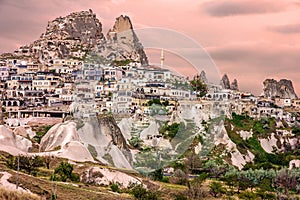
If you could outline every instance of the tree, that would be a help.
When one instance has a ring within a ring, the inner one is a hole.
[[[221,196],[221,195],[225,193],[225,190],[221,183],[214,181],[210,183],[209,186],[210,190],[209,190],[211,194],[215,197]]]
[[[152,179],[156,181],[161,181],[163,178],[163,170],[160,168],[156,170],[151,174]]]
[[[147,190],[143,185],[139,184],[132,184],[129,189],[131,189],[131,193],[132,193],[135,199],[140,200],[158,200],[159,198],[160,193],[157,192],[159,191],[153,190],[155,191]]]
[[[52,156],[51,155],[47,155],[44,157],[44,161],[47,169],[50,169],[50,164],[52,160]]]
[[[185,192],[187,192],[187,196],[192,199],[202,199],[206,197],[206,193],[202,190],[201,185],[202,187],[202,180],[200,179],[196,179],[191,182],[188,182],[188,190]]]
[[[183,170],[178,169],[176,170],[175,170],[174,174],[170,179],[170,183],[175,184],[186,185],[188,182],[188,178],[187,174],[182,171]]]
[[[298,184],[300,179],[300,171],[296,169],[297,170],[293,170],[283,169],[281,170],[280,170],[275,180],[275,185],[279,188],[283,188],[285,192],[286,195],[289,195],[289,190],[296,190]]]
[[[192,87],[193,90],[197,92],[197,96],[200,97],[202,97],[206,95],[208,88],[207,90],[207,85],[200,80],[200,79],[196,77],[195,76],[191,82],[190,80],[190,83]]]
[[[54,173],[55,174],[51,176],[51,179],[55,181],[61,181],[66,182],[68,179],[72,181],[79,181],[79,179],[80,179],[78,175],[73,173],[73,169],[74,169],[73,165],[67,162],[61,162],[59,166],[55,169]]]
[[[153,104],[162,105],[161,101],[159,100],[161,99],[151,99],[153,100],[149,100],[147,103],[148,106],[151,106]]]
[[[19,169],[26,172],[28,174],[30,174],[35,175],[37,171],[38,167],[40,167],[44,165],[44,163],[43,158],[42,158],[38,156],[33,156],[21,155],[15,157],[13,156],[9,157],[7,161],[7,166],[12,169],[17,170],[17,166],[19,165]]]

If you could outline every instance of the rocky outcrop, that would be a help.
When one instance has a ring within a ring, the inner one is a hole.
[[[231,84],[230,89],[232,90],[239,91],[238,84],[237,80],[235,78]]]
[[[86,119],[82,119],[82,122],[77,122],[78,129],[77,132],[81,140],[88,148],[95,158],[96,158],[101,162],[106,164],[110,164],[120,168],[132,168],[133,164],[133,160],[131,152],[126,142],[126,140],[122,134],[120,129],[112,116],[94,116]]]
[[[201,71],[200,76],[201,83],[202,82],[206,84],[208,84],[208,79],[207,79],[205,71]]]
[[[231,140],[227,132],[230,128],[228,127],[231,126],[225,123],[225,126],[221,123],[219,128],[215,128],[218,130],[214,135],[214,143],[216,146],[221,145],[219,144],[225,145],[226,151],[230,154],[231,160],[231,164],[237,167],[241,170],[247,163],[252,162],[253,162],[255,156],[254,155],[251,151],[248,150],[243,153],[239,151],[236,144]],[[239,133],[243,135],[245,134],[243,133]],[[248,138],[248,137],[249,136],[245,137]]]
[[[117,171],[105,168],[93,167],[92,167],[83,172],[83,173],[80,178],[81,178],[81,182],[90,184],[99,185],[109,185],[112,183],[119,183],[122,188],[127,188],[131,183],[141,184],[141,181],[122,172]]]
[[[57,124],[50,129],[42,139],[41,142],[40,147],[40,151],[50,151],[64,147],[67,144],[72,141],[80,141],[79,135],[78,134],[76,130],[76,123],[71,121],[68,121],[64,123]]]
[[[283,79],[282,78],[279,82],[273,79],[266,79],[263,83],[263,94],[265,97],[269,97],[271,98],[275,97],[284,98],[297,99],[297,96],[294,90],[293,85],[291,80]]]
[[[107,40],[105,44],[98,47],[100,55],[110,60],[114,61],[114,60],[118,61],[123,60],[130,60],[141,63],[143,65],[147,65],[148,61],[147,57],[143,49],[143,47],[133,29],[133,26],[129,17],[121,15],[120,17],[116,18],[115,24],[114,24],[113,28],[108,31],[107,36]]]
[[[110,154],[122,157],[125,156],[126,160],[132,165],[133,164],[133,160],[131,152],[125,138],[122,133],[115,120],[112,116],[105,116],[103,117],[98,117],[101,132],[111,137],[111,141],[112,145],[110,149]],[[113,158],[114,163],[116,166],[116,161],[118,162],[120,161],[114,160],[114,156]]]
[[[227,74],[224,74],[221,80],[221,84],[224,89],[230,89],[230,82],[228,77]]]
[[[102,26],[101,22],[97,19],[95,14],[90,10],[88,11],[75,12],[63,17],[59,17],[48,23],[45,33],[42,34],[39,39],[33,42],[32,44],[21,47],[15,52],[16,55],[21,56],[29,56],[38,60],[42,63],[48,64],[52,64],[54,59],[60,58],[67,59],[71,57],[78,58],[83,58],[88,50],[96,50],[97,44],[103,43],[104,39],[102,31]]]
[[[108,134],[111,138],[112,139],[111,142],[119,148],[121,149],[128,150],[129,150],[129,146],[128,146],[124,137],[114,118],[111,116],[103,116],[105,117],[100,117],[98,118],[100,126],[102,132]]]
[[[32,146],[32,142],[24,137],[20,136],[21,135],[16,135],[7,127],[3,125],[0,125],[0,150],[3,151],[7,152],[13,155],[14,155],[27,152],[31,150]]]
[[[225,89],[228,89],[237,91],[239,90],[238,85],[237,79],[234,79],[231,84],[229,78],[227,74],[224,74],[220,82],[221,82],[221,86]]]
[[[114,27],[107,33],[107,41],[102,31],[102,25],[95,13],[91,10],[87,11],[75,12],[63,17],[59,17],[48,23],[45,33],[42,34],[39,39],[28,45],[23,46],[14,52],[14,56],[23,56],[30,57],[44,64],[53,64],[53,61],[58,58],[65,59],[73,58],[78,59],[83,59],[91,52],[98,55],[102,58],[103,62],[110,63],[114,61],[129,60],[143,64],[148,64],[147,57],[142,46],[133,30],[132,24],[128,16],[121,16],[117,18]],[[6,55],[3,54],[2,57]]]

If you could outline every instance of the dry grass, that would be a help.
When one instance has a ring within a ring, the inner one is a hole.
[[[81,183],[78,183],[77,186],[66,183],[54,182],[40,178],[31,176],[21,173],[20,172],[19,177],[20,186],[24,188],[28,189],[33,193],[47,199],[51,199],[52,192],[54,189],[58,199],[71,200],[100,199],[100,200],[105,199],[109,200],[114,199],[133,199],[129,196],[125,195],[111,194],[107,187],[100,187],[85,185]],[[16,173],[12,171],[10,172],[13,176],[9,180],[10,182],[15,183]]]
[[[13,191],[3,190],[5,189],[0,188],[0,199],[3,200],[38,200],[42,199],[38,197],[37,196],[25,193],[24,193]]]

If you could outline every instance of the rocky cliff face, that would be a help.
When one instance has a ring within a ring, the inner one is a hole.
[[[224,74],[221,80],[221,85],[222,85],[224,89],[230,89],[230,82],[228,77],[227,74]]]
[[[108,31],[107,35],[107,39],[106,43],[99,46],[99,51],[100,55],[110,60],[118,60],[116,61],[125,60],[130,60],[137,61],[142,64],[148,64],[148,60],[142,45],[139,41],[133,29],[133,26],[129,17],[121,15],[120,17],[116,18],[115,24],[114,24],[113,28]]]
[[[52,64],[54,59],[69,59],[70,57],[79,58],[83,58],[87,51],[91,50],[95,50],[97,44],[102,43],[105,39],[102,32],[102,26],[101,22],[97,19],[95,14],[91,10],[87,11],[84,11],[72,13],[64,17],[59,17],[48,23],[45,33],[42,33],[39,39],[35,41],[31,44],[27,46],[20,47],[14,54],[21,56],[23,55],[32,57],[39,60],[42,63],[48,64],[46,63]]]
[[[229,89],[238,91],[239,90],[238,87],[238,83],[236,79],[235,78],[231,84],[230,81],[227,75],[228,74],[224,74],[221,80],[221,84],[224,89]]]
[[[101,130],[104,133],[109,134],[112,139],[111,142],[119,148],[126,151],[129,150],[129,146],[128,146],[124,137],[114,118],[111,116],[107,116],[103,117],[98,117],[99,122]]]
[[[237,90],[239,90],[238,85],[238,83],[236,79],[235,78],[231,84],[230,88],[233,90],[239,91]]]
[[[48,22],[48,24],[45,33],[42,34],[40,38],[29,45],[23,46],[14,52],[16,56],[26,56],[31,57],[45,64],[53,64],[53,60],[58,58],[65,59],[74,58],[81,59],[85,58],[88,52],[93,52],[97,53],[108,61],[111,62],[115,60],[132,60],[144,64],[148,64],[147,58],[142,46],[133,30],[133,26],[128,16],[121,16],[117,18],[114,27],[107,33],[107,41],[102,31],[102,25],[95,13],[91,10],[87,11],[75,12],[63,17],[59,17],[52,21]]]
[[[201,83],[202,82],[206,84],[208,84],[208,79],[207,79],[205,71],[201,71],[200,76]]]
[[[297,97],[297,96],[294,90],[293,85],[291,80],[283,79],[282,78],[279,82],[273,79],[266,79],[263,83],[263,95],[266,97],[276,97],[285,98],[296,99]]]

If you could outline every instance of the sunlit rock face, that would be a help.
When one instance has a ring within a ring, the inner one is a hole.
[[[105,40],[104,36],[102,32],[102,24],[93,12],[91,10],[87,11],[75,12],[63,17],[58,17],[51,21],[49,21],[45,32],[41,34],[40,38],[28,45],[20,47],[14,54],[21,56],[27,55],[37,59],[42,63],[46,63],[53,64],[53,60],[58,58],[63,59],[69,59],[70,57],[77,58],[83,58],[88,50],[96,50],[97,45],[102,44]]]
[[[133,26],[129,17],[121,15],[120,17],[116,18],[115,24],[114,24],[113,28],[108,31],[107,35],[107,39],[105,44],[99,45],[98,50],[99,48],[99,54],[109,60],[114,60],[118,61],[125,60],[131,60],[139,63],[143,65],[147,65],[148,61],[147,57],[143,49],[143,47],[133,29]]]
[[[98,185],[109,185],[112,183],[119,183],[122,187],[127,188],[131,183],[141,184],[141,181],[137,179],[122,172],[116,171],[110,169],[104,168],[94,167],[92,167],[87,170],[81,175],[81,181],[85,183],[93,184]]]
[[[98,117],[90,117],[86,119],[76,119],[57,124],[50,129],[42,139],[40,147],[40,151],[58,151],[60,152],[56,155],[78,161],[87,160],[93,160],[93,157],[106,164],[110,164],[122,168],[132,168],[132,156],[125,139],[120,129],[116,123],[113,117]]]
[[[32,147],[32,142],[24,137],[17,135],[11,130],[7,127],[3,125],[0,125],[0,150],[5,151],[13,155],[29,152]]]
[[[76,123],[74,122],[68,121],[63,123],[57,124],[50,129],[42,139],[41,142],[40,147],[40,151],[52,151],[56,149],[60,148],[64,146],[68,143],[72,141],[80,141],[80,139],[76,129]]]
[[[115,23],[112,29],[109,30],[106,39],[102,31],[102,24],[95,14],[92,10],[85,11],[75,12],[63,17],[58,17],[53,20],[48,22],[45,32],[41,34],[40,38],[28,45],[22,46],[13,53],[17,56],[25,56],[30,57],[41,63],[51,65],[55,59],[82,59],[87,57],[92,51],[94,56],[94,54],[99,56],[104,63],[111,63],[115,61],[120,61],[129,60],[146,66],[148,63],[147,57],[143,49],[143,47],[133,29],[133,26],[129,17],[122,15],[116,19]]]

